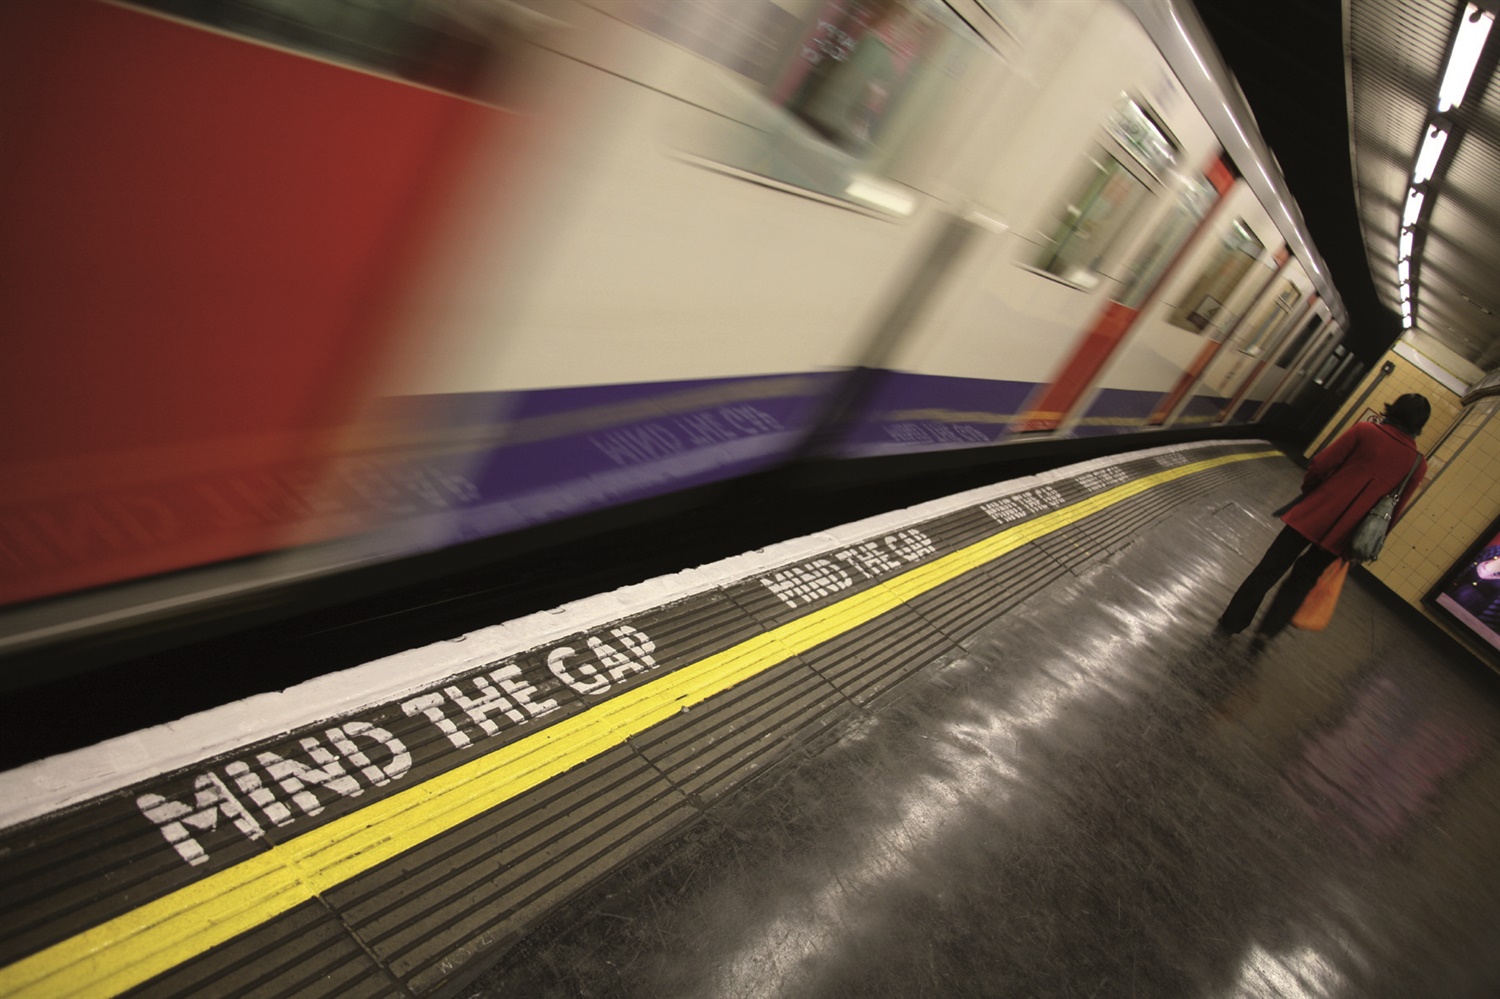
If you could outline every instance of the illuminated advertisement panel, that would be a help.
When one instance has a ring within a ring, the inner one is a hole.
[[[1490,648],[1500,651],[1500,521],[1496,521],[1481,537],[1481,541],[1456,563],[1442,581],[1428,596],[1429,603],[1439,608]]]

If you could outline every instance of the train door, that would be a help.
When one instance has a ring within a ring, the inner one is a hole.
[[[1138,317],[1128,340],[1120,344],[1065,428],[1079,436],[1126,432],[1146,426],[1153,412],[1164,409],[1163,401],[1172,401],[1172,410],[1185,406],[1215,356],[1252,306],[1276,266],[1275,255],[1267,250],[1274,227],[1249,185],[1237,182],[1216,204],[1214,214],[1184,251],[1182,262],[1151,296]]]
[[[1218,357],[1227,344],[1241,337],[1241,332],[1256,311],[1252,309],[1241,313],[1226,327],[1213,326],[1205,329],[1206,339],[1191,363],[1179,378],[1172,391],[1164,395],[1147,420],[1148,425],[1157,426],[1176,421],[1190,405],[1197,390],[1204,385],[1210,364]],[[1263,268],[1263,278],[1256,293],[1257,298],[1264,298],[1291,257],[1289,251],[1284,244],[1273,256],[1268,266]],[[1242,262],[1248,254],[1248,247],[1239,247],[1234,250]],[[1211,281],[1214,271],[1211,267],[1199,282]],[[1196,290],[1188,295],[1189,301],[1199,298]],[[1247,277],[1244,283],[1248,283],[1255,278]]]
[[[1261,406],[1256,412],[1253,421],[1259,422],[1275,420],[1301,404],[1306,387],[1338,345],[1342,332],[1338,326],[1330,323],[1323,327],[1321,335],[1311,342],[1277,389]]]
[[[1142,307],[1173,272],[1190,240],[1207,223],[1212,211],[1232,186],[1236,175],[1222,155],[1214,155],[1200,176],[1185,179],[1178,188],[1175,208],[1154,233],[1129,269],[1132,277],[1104,307],[1049,383],[1035,392],[1012,430],[1018,433],[1054,431],[1064,426],[1141,316]]]
[[[1166,416],[1164,422],[1190,424],[1213,423],[1242,387],[1262,369],[1267,356],[1272,355],[1295,322],[1302,314],[1312,296],[1311,284],[1300,265],[1284,250],[1277,257],[1279,264],[1274,270],[1268,269],[1267,277],[1252,305],[1239,317],[1222,342],[1214,345],[1214,350],[1202,373],[1177,409]]]
[[[1266,345],[1233,394],[1213,419],[1214,423],[1223,423],[1229,420],[1232,414],[1246,405],[1245,400],[1261,382],[1266,371],[1271,367],[1273,359],[1280,355],[1283,345],[1303,322],[1304,318],[1313,313],[1319,300],[1318,293],[1312,292],[1303,307],[1287,317],[1280,330],[1271,342]]]

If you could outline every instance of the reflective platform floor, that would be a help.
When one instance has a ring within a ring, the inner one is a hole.
[[[1266,513],[1296,492],[1300,471],[1280,458],[1156,522],[1106,558],[1079,566],[998,615],[868,707],[829,745],[805,752],[710,806],[705,819],[649,850],[548,916],[459,994],[469,997],[652,996],[1495,997],[1500,991],[1500,686],[1488,668],[1376,594],[1373,582],[1353,575],[1326,633],[1288,632],[1254,658],[1247,637],[1214,639],[1212,621],[1279,527]]]
[[[444,639],[0,773],[0,996],[323,997],[779,996],[1486,997],[1500,995],[1499,676],[1367,580],[1352,579],[1328,632],[1284,634],[1262,654],[1212,633],[1217,613],[1277,530],[1267,512],[1296,492],[1300,470],[1264,442],[1217,441],[1135,451],[980,488]]]

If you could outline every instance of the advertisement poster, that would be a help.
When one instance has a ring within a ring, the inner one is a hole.
[[[1431,602],[1451,616],[1479,640],[1500,651],[1500,524],[1492,524],[1479,545],[1457,564],[1429,598]]]

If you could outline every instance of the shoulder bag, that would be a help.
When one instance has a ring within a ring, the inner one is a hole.
[[[1421,456],[1419,452],[1407,475],[1396,489],[1380,499],[1354,530],[1347,545],[1348,559],[1357,563],[1372,562],[1378,559],[1390,527],[1391,520],[1402,494],[1421,461]]]

